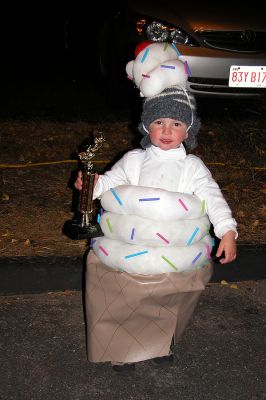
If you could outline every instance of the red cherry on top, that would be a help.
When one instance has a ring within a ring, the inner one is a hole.
[[[137,57],[140,52],[148,46],[154,42],[151,41],[144,41],[140,43],[136,46],[135,51],[135,58]]]

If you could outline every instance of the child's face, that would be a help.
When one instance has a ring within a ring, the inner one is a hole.
[[[174,119],[166,118],[160,118],[152,122],[149,127],[149,133],[152,144],[158,147],[163,150],[167,150],[174,149],[180,146],[181,143],[188,137],[187,130],[187,125],[180,121]]]

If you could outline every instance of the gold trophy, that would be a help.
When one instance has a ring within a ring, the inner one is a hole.
[[[84,151],[78,154],[80,160],[82,165],[82,189],[80,194],[78,211],[76,216],[70,221],[66,221],[63,231],[67,236],[74,240],[89,239],[94,237],[103,236],[103,234],[99,224],[95,222],[96,216],[96,210],[95,203],[93,199],[93,193],[95,176],[96,172],[91,161],[105,140],[104,136],[101,134],[99,137],[94,139],[94,145],[89,147]]]

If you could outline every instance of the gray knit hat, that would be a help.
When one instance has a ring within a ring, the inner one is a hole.
[[[158,95],[146,98],[143,105],[143,111],[141,117],[141,122],[138,128],[142,135],[145,135],[141,141],[141,145],[144,149],[151,146],[151,142],[149,136],[149,127],[152,122],[160,118],[170,118],[178,120],[186,124],[188,128],[188,137],[185,141],[187,148],[193,150],[197,145],[197,141],[196,137],[200,127],[200,121],[196,114],[196,104],[195,99],[191,92],[188,91],[177,86],[173,86],[167,88]]]

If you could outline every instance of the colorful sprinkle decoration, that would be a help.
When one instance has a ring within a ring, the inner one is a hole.
[[[107,256],[109,256],[108,252],[101,246],[99,246],[99,249]]]
[[[126,259],[134,257],[141,255],[146,254],[149,252],[147,251],[142,251],[142,252],[130,254],[124,257]]]
[[[201,214],[202,216],[205,212],[205,208],[206,204],[205,200],[202,200],[201,207]]]
[[[185,61],[184,66],[186,74],[190,77],[192,76],[192,74],[188,64],[187,61]]]
[[[141,60],[141,63],[145,63],[144,62],[149,52],[149,51],[148,47],[145,51],[145,52]]]
[[[169,43],[165,43],[163,50],[164,51],[166,51],[167,47],[168,47]]]
[[[131,236],[131,240],[133,240],[135,231],[135,228],[132,228]]]
[[[199,227],[196,227],[196,228],[189,239],[187,243],[188,246],[191,244],[198,231],[199,231]]]
[[[114,232],[113,231],[113,229],[110,221],[108,217],[106,220],[110,233]]]
[[[172,45],[177,53],[178,57],[182,56],[181,55],[181,54],[174,43],[172,43]]]
[[[168,240],[159,233],[158,232],[155,234],[168,244],[170,243],[169,240]]]
[[[146,74],[142,74],[143,77],[150,78],[150,76]]]
[[[179,202],[183,207],[187,212],[188,210],[188,209],[184,203],[181,199],[178,199]]]
[[[161,69],[162,68],[175,69],[175,66],[165,65],[160,65]]]
[[[122,206],[123,205],[122,202],[117,194],[113,188],[110,189],[112,193],[116,199],[118,203]]]
[[[168,263],[171,267],[177,271],[178,271],[178,268],[170,261],[164,256],[161,256],[162,259]]]
[[[142,201],[157,201],[161,199],[159,198],[141,198],[139,199],[140,203]]]
[[[192,262],[193,265],[200,257],[201,257],[202,253],[201,251],[194,259]]]

